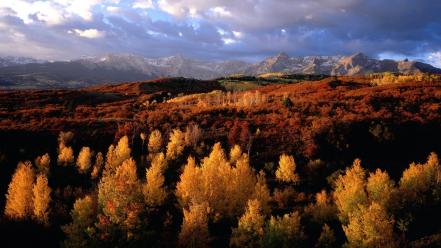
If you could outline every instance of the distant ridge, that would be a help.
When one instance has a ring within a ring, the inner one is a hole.
[[[227,60],[218,62],[190,59],[180,55],[157,58],[148,58],[131,54],[111,54],[101,57],[94,57],[82,58],[77,60],[49,62],[25,58],[6,57],[0,58],[0,88],[73,88],[94,85],[104,83],[115,83],[146,80],[161,77],[182,77],[200,79],[211,79],[238,73],[249,75],[257,75],[266,73],[279,72],[294,74],[315,74],[338,75],[361,75],[371,73],[391,72],[396,73],[432,73],[441,74],[441,69],[432,66],[421,62],[404,60],[405,61],[383,60],[373,59],[362,53],[357,53],[350,56],[289,56],[283,52],[253,64],[240,61]]]

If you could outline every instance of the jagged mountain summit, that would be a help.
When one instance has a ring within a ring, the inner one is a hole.
[[[259,75],[264,73],[279,72],[294,74],[354,75],[384,72],[406,73],[425,72],[441,74],[441,70],[430,65],[421,62],[404,60],[405,61],[383,60],[373,59],[364,54],[360,53],[349,56],[289,56],[283,52],[253,64],[245,62],[232,60],[222,61],[206,61],[187,58],[182,55],[156,58],[148,58],[131,54],[109,54],[102,57],[91,57],[68,61],[62,61],[50,62],[24,58],[0,58],[0,87],[7,88],[49,88],[53,87],[72,88],[104,83],[113,83],[145,80],[160,77],[183,77],[201,79],[212,79],[233,74]]]

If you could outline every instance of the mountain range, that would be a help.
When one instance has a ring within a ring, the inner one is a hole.
[[[358,53],[350,56],[289,56],[284,53],[280,53],[275,56],[269,57],[257,63],[230,60],[224,61],[207,61],[190,59],[180,55],[157,58],[147,58],[131,54],[109,54],[103,57],[84,58],[68,61],[58,61],[52,62],[20,57],[6,57],[0,58],[0,88],[73,88],[105,83],[114,83],[132,81],[139,81],[161,77],[183,77],[201,79],[212,79],[235,74],[256,75],[273,72],[281,72],[295,74],[356,75],[384,72],[405,73],[427,72],[441,74],[441,70],[425,63],[405,60],[401,61],[387,60],[380,60],[369,57],[362,53]]]

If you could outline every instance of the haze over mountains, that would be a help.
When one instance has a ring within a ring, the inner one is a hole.
[[[27,58],[6,57],[0,58],[0,88],[73,88],[105,83],[114,83],[130,81],[138,81],[161,77],[183,77],[201,79],[211,79],[239,73],[249,75],[255,75],[273,72],[282,72],[292,74],[358,75],[370,73],[388,72],[405,73],[425,72],[441,74],[441,70],[425,63],[414,61],[407,61],[381,60],[370,58],[362,53],[358,53],[350,56],[297,56],[291,57],[283,52],[253,64],[240,61],[229,60],[225,61],[207,61],[190,59],[180,55],[157,58],[147,58],[131,54],[110,54],[100,58],[82,58],[77,60],[49,62]]]

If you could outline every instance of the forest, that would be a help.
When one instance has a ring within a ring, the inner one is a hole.
[[[264,79],[238,77],[207,81],[179,78],[170,78],[73,90],[0,90],[0,205],[4,209],[0,221],[0,229],[6,246],[87,247],[441,247],[441,167],[438,156],[441,152],[441,78],[430,75],[410,75],[377,74],[357,77],[324,77],[297,79],[290,83],[290,77],[283,75],[283,82],[277,81],[277,75],[266,75]]]

